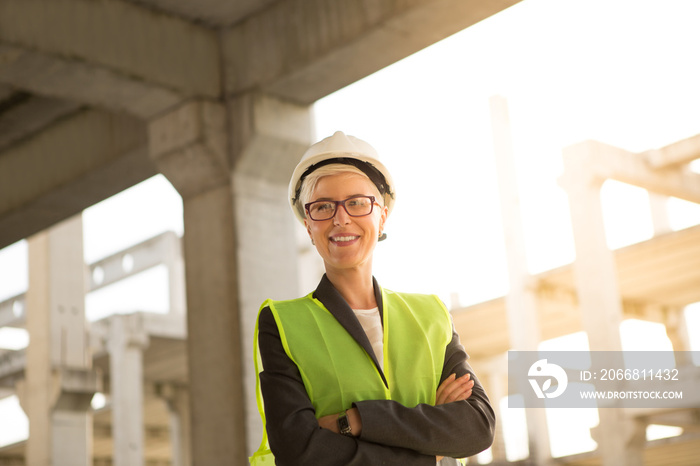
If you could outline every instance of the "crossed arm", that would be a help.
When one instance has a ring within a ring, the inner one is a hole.
[[[436,457],[447,456],[458,457],[471,456],[489,447],[493,439],[494,415],[484,391],[467,362],[467,357],[456,333],[447,348],[443,372],[435,406],[424,404],[409,408],[391,400],[374,400],[355,403],[348,413],[355,438],[337,434],[336,416],[330,416],[317,420],[297,368],[284,352],[276,325],[269,310],[265,309],[260,315],[259,343],[264,369],[260,377],[267,421],[268,439],[278,465],[316,464],[321,465],[435,465]]]
[[[436,406],[458,401],[462,401],[467,399],[471,396],[474,383],[469,373],[457,378],[454,373],[441,383],[436,392]],[[358,409],[353,407],[347,410],[346,413],[351,429],[353,436],[360,437],[362,430],[362,420],[360,415]],[[338,434],[340,434],[337,421],[339,414],[334,414],[321,417],[318,421],[319,426]],[[436,460],[439,461],[445,456],[440,455],[436,455]]]

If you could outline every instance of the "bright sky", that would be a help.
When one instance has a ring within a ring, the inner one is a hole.
[[[498,93],[509,101],[530,270],[534,273],[573,261],[574,253],[566,194],[556,183],[562,169],[561,148],[591,138],[637,152],[652,149],[700,133],[700,67],[693,59],[700,36],[696,21],[700,14],[700,4],[690,1],[588,1],[528,0],[320,101],[315,107],[319,139],[338,129],[370,141],[386,159],[399,188],[396,209],[386,228],[390,239],[379,246],[376,274],[385,286],[437,292],[446,299],[457,290],[466,304],[502,295],[507,288],[488,99]],[[604,188],[609,244],[616,247],[649,238],[652,232],[645,191],[610,182]],[[700,210],[695,206],[691,221],[675,201],[672,210],[674,227],[700,220]]]
[[[388,240],[377,247],[374,275],[389,289],[437,293],[449,304],[455,292],[464,305],[503,295],[507,290],[504,252],[493,151],[488,98],[498,93],[508,99],[518,172],[518,181],[530,271],[535,273],[573,261],[574,253],[567,198],[556,182],[562,170],[561,148],[590,138],[637,152],[657,148],[700,133],[700,70],[696,60],[700,34],[700,2],[693,0],[525,0],[511,8],[332,95],[315,104],[317,140],[341,130],[364,139],[376,147],[398,183],[398,204],[387,225]],[[86,261],[94,261],[168,229],[182,233],[181,199],[164,178],[156,177],[84,212]],[[650,238],[652,233],[646,191],[610,181],[603,188],[608,244],[615,248]],[[163,292],[140,293],[106,289],[87,297],[87,312],[92,319],[109,312],[145,309],[164,312]],[[26,289],[26,243],[22,242],[0,251],[0,301]],[[671,199],[668,204],[671,225],[677,229],[700,223],[700,206]],[[151,291],[164,287],[165,272],[156,270],[128,284],[136,291],[146,283]],[[700,309],[687,314],[690,322],[700,329]],[[10,335],[0,330],[0,342],[11,340]],[[578,449],[591,449],[590,443],[584,439]]]

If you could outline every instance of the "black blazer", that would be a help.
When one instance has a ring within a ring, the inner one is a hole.
[[[435,465],[435,456],[458,457],[471,456],[488,448],[494,439],[495,417],[487,396],[467,361],[468,357],[453,326],[453,339],[446,347],[441,382],[454,372],[459,377],[469,372],[475,383],[471,397],[467,400],[436,406],[422,404],[410,409],[392,400],[373,400],[354,403],[362,418],[362,433],[360,437],[350,438],[320,428],[296,365],[286,356],[272,312],[266,307],[261,312],[259,318],[259,345],[263,368],[259,378],[264,401],[268,438],[277,465],[355,465],[360,466],[383,465]],[[376,356],[365,333],[351,308],[324,275],[313,296],[322,302],[348,332],[367,352],[378,366]],[[374,288],[380,313],[383,317],[381,290],[375,279]]]

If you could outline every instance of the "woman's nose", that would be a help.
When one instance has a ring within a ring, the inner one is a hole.
[[[349,224],[351,220],[351,216],[348,214],[346,209],[344,205],[339,205],[337,208],[336,213],[333,219],[336,225],[344,225]]]

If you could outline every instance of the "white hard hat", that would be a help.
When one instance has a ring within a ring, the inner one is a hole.
[[[362,170],[377,187],[384,200],[384,204],[390,213],[393,207],[395,199],[395,188],[393,180],[387,168],[380,162],[379,157],[375,149],[364,141],[355,137],[346,135],[340,131],[336,131],[333,135],[322,140],[311,146],[305,153],[293,172],[289,186],[289,201],[293,212],[302,225],[305,217],[304,208],[299,198],[302,184],[306,176],[319,167],[333,163],[340,163],[354,166]]]

